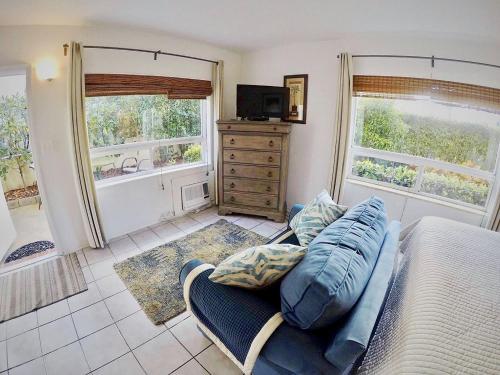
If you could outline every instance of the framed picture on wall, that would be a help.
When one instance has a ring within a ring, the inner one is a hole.
[[[290,95],[288,117],[287,115],[286,121],[305,124],[306,123],[307,105],[308,74],[300,74],[298,75],[288,75],[284,76],[284,86],[290,88]]]

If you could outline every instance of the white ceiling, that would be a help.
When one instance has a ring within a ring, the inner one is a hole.
[[[160,31],[239,50],[250,50],[293,42],[331,39],[352,33],[415,33],[442,37],[451,36],[500,42],[500,0],[261,0],[67,0],[0,0],[0,25],[124,25]]]

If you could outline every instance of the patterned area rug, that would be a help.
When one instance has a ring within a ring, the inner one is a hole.
[[[5,263],[7,263],[18,260],[22,258],[26,257],[46,251],[55,247],[54,243],[50,241],[37,241],[24,245],[10,253],[8,257],[6,258]]]
[[[180,239],[168,243],[114,265],[117,272],[153,323],[160,324],[174,317],[185,310],[181,286],[179,282],[179,273],[183,265],[188,261],[196,258],[215,265],[242,248],[246,248],[267,242],[266,238],[222,219]]]
[[[0,277],[0,322],[11,319],[56,302],[60,300],[81,292],[87,290],[87,286],[76,254],[72,253],[64,256],[58,257],[48,261]]]

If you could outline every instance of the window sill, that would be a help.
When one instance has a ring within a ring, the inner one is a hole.
[[[483,216],[486,215],[486,209],[473,208],[456,204],[446,201],[418,194],[377,184],[352,178],[347,177],[345,181],[353,184],[383,191],[396,194],[403,196],[441,205],[474,214]]]
[[[166,168],[162,170],[158,169],[131,174],[128,176],[123,176],[115,177],[107,179],[100,180],[95,182],[96,188],[97,190],[108,187],[122,184],[144,179],[155,177],[162,175],[166,176],[174,174],[178,174],[184,172],[194,173],[199,172],[207,171],[212,171],[212,165],[200,162],[187,165]]]

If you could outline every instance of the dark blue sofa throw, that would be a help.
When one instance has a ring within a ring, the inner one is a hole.
[[[386,230],[386,215],[383,201],[376,197],[372,197],[351,209],[342,217],[323,230],[309,245],[308,252],[301,262],[286,275],[281,285],[281,305],[285,320],[292,325],[304,329],[314,329],[329,326],[343,317],[354,305],[362,293],[370,277],[379,254]]]
[[[225,355],[230,356],[243,372],[249,373],[252,369],[258,354],[268,338],[283,321],[279,308],[279,304],[270,302],[279,300],[279,289],[273,291],[269,289],[261,293],[215,283],[208,279],[214,269],[206,269],[193,279],[189,288],[189,304],[191,311],[203,326],[198,325],[212,341],[219,341],[226,350]],[[181,283],[185,285],[186,278],[193,270],[196,275],[196,267],[204,265],[198,260],[194,260],[187,263],[181,272]]]

